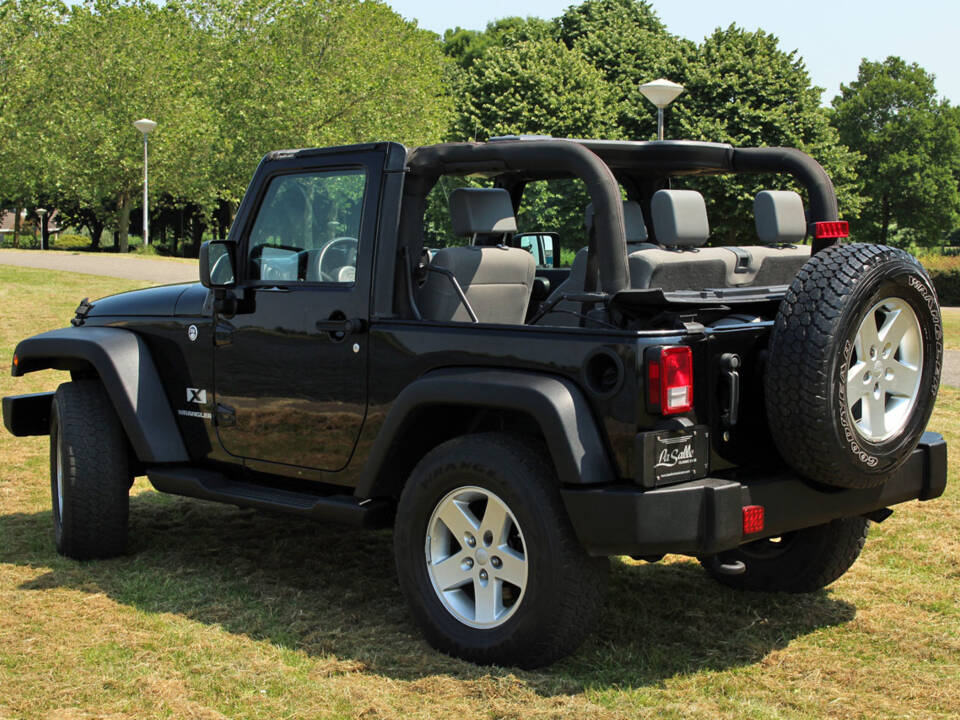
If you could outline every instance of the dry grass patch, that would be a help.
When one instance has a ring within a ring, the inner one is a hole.
[[[934,502],[903,504],[889,521],[874,527],[861,561],[828,591],[802,596],[738,593],[711,582],[693,561],[675,556],[657,565],[614,559],[610,595],[600,629],[575,656],[537,673],[473,666],[435,653],[419,638],[397,589],[389,532],[364,532],[161,495],[138,479],[131,501],[131,553],[118,559],[81,564],[58,557],[53,550],[45,438],[18,439],[0,435],[0,718],[702,718],[954,718],[960,715],[960,551],[960,463],[953,453],[947,496]],[[80,297],[132,287],[132,283],[41,271],[0,269],[0,292],[9,311],[0,320],[0,357],[7,363],[15,341],[29,334],[65,324]],[[943,388],[931,426],[960,444],[960,389]],[[3,393],[50,389],[62,378],[51,372],[0,381]]]
[[[947,308],[942,310],[942,317],[944,329],[944,345],[946,349],[960,350],[960,308]]]

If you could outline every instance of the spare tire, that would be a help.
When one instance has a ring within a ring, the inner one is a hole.
[[[940,312],[933,284],[920,264],[906,252],[882,245],[852,244],[832,246],[814,255],[798,272],[779,308],[771,336],[765,378],[765,403],[771,431],[780,456],[800,475],[816,483],[848,488],[863,488],[881,485],[906,459],[918,444],[932,411],[939,386],[943,350]]]

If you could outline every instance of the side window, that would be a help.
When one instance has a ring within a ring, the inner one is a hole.
[[[279,176],[271,181],[249,236],[248,251],[249,273],[251,279],[282,282],[319,282],[351,284],[355,281],[357,253],[366,180],[366,173],[362,168]]]

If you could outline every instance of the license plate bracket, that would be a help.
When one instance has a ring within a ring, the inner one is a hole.
[[[641,461],[637,471],[637,480],[645,487],[652,488],[697,479],[707,475],[709,466],[709,431],[704,425],[678,430],[662,430],[637,434],[636,455]]]

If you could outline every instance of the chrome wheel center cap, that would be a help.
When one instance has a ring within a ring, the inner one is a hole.
[[[487,550],[481,548],[476,551],[475,557],[477,564],[481,565],[485,565],[488,560],[488,554]]]

